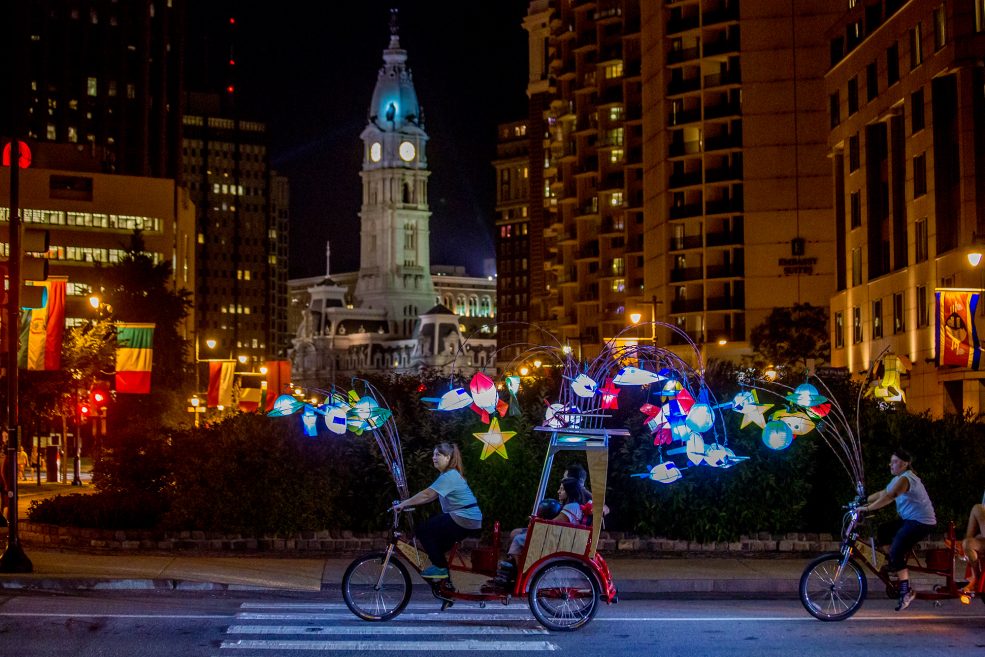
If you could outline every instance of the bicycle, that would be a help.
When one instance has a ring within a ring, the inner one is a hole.
[[[601,523],[600,513],[594,517],[592,526],[579,526],[530,516],[524,550],[517,560],[517,579],[506,587],[490,587],[485,579],[495,576],[499,542],[498,522],[494,526],[492,546],[474,549],[469,560],[462,556],[459,542],[454,545],[448,558],[450,574],[466,579],[477,575],[481,583],[469,589],[457,589],[451,578],[428,581],[432,594],[440,601],[442,612],[458,601],[478,602],[481,607],[493,600],[508,606],[514,599],[525,597],[536,620],[550,631],[569,631],[579,629],[592,620],[602,602],[613,603],[619,601],[616,588],[604,559],[596,551]],[[350,564],[342,578],[343,599],[350,610],[358,617],[368,621],[385,621],[393,619],[405,609],[412,595],[410,568],[420,573],[430,564],[427,555],[400,529],[400,512],[390,509],[393,515],[386,550],[359,556]],[[556,430],[541,428],[552,433],[534,510],[543,499],[554,456],[559,451],[586,450],[590,470],[600,486],[595,501],[597,508],[603,509],[609,434],[624,435],[626,430],[574,429]]]
[[[894,599],[899,593],[887,567],[878,567],[878,551],[873,537],[865,541],[859,536],[863,515],[858,508],[863,502],[856,500],[847,506],[843,522],[841,546],[838,552],[830,552],[817,557],[806,566],[799,583],[799,597],[807,612],[821,621],[842,621],[854,615],[864,602],[868,589],[867,570],[885,585],[887,596]],[[955,573],[956,565],[962,563],[954,557],[963,557],[960,542],[956,540],[954,522],[949,522],[945,549],[929,549],[922,562],[915,550],[910,552],[908,568],[910,572],[944,577],[944,583],[933,587],[931,591],[916,591],[916,599],[930,600],[939,605],[946,599],[958,599],[967,604],[976,596],[985,601],[985,578],[979,577],[971,591],[962,590],[958,584],[964,573]]]

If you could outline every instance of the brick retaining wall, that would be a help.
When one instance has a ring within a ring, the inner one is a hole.
[[[343,530],[304,532],[289,536],[253,536],[195,531],[168,532],[148,530],[107,530],[66,527],[22,521],[19,526],[21,540],[28,544],[54,548],[79,548],[88,550],[127,551],[255,552],[332,554],[347,555],[385,548],[387,532],[359,534]],[[766,533],[740,537],[739,541],[702,543],[656,537],[639,537],[620,532],[602,532],[597,549],[604,554],[634,555],[717,554],[776,555],[838,551],[839,543],[831,534],[793,533],[778,535]],[[931,537],[936,540],[922,542],[924,548],[944,547],[943,537]],[[465,545],[472,548],[478,541],[470,538]],[[504,537],[504,551],[508,546],[508,537]]]

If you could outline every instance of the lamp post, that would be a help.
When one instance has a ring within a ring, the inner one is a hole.
[[[657,300],[655,295],[652,295],[649,302],[651,311],[650,318],[650,338],[651,344],[656,345],[656,315],[657,305],[662,302]],[[635,325],[639,324],[643,316],[642,312],[636,311],[629,315],[631,322]]]
[[[198,392],[200,388],[200,362],[208,362],[209,359],[201,360],[199,353],[199,346],[200,340],[196,334],[195,343],[195,391]],[[217,340],[210,338],[205,341],[206,346],[210,351],[214,349],[217,344]]]
[[[194,425],[195,429],[199,427],[199,414],[205,412],[205,407],[201,406],[201,401],[196,394],[190,400],[190,405],[187,410],[193,414]]]

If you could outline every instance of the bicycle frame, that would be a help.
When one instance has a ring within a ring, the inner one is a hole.
[[[862,514],[854,507],[847,512],[848,519],[844,530],[840,550],[843,556],[841,567],[836,575],[840,577],[848,559],[853,558],[886,585],[887,592],[893,591],[895,596],[896,584],[891,578],[887,566],[877,567],[879,552],[875,544],[875,539],[870,537],[868,543],[864,542],[858,530]],[[953,567],[954,557],[961,553],[955,534],[954,522],[949,522],[947,538],[949,558],[947,568],[932,568],[913,550],[907,555],[907,569],[912,573],[928,574],[943,577],[945,581],[943,585],[935,586],[932,591],[916,590],[916,598],[935,601],[962,597],[967,594],[959,588],[954,578]],[[976,584],[976,594],[982,594],[983,577]]]

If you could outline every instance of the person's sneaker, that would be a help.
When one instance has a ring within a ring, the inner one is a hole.
[[[907,608],[912,602],[916,597],[916,591],[910,589],[900,595],[898,604],[895,610],[897,611],[901,611]]]
[[[449,572],[447,568],[442,568],[432,565],[424,570],[421,574],[422,578],[433,579],[444,579],[449,577]]]

